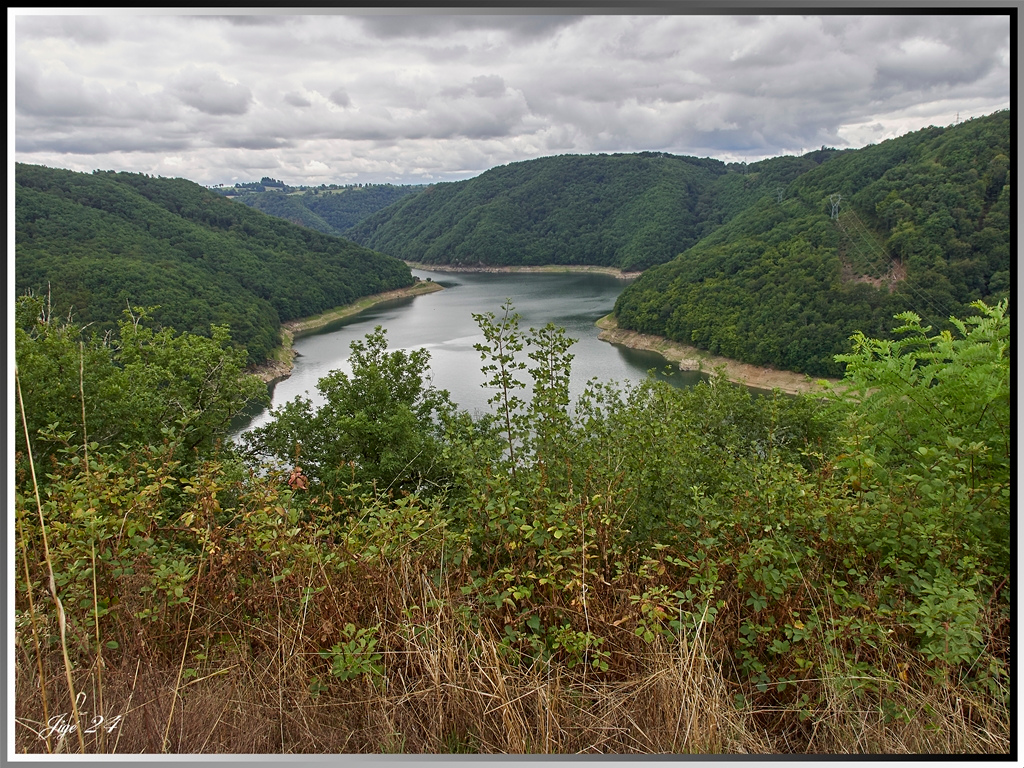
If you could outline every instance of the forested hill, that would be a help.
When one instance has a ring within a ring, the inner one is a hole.
[[[885,338],[894,315],[911,309],[937,330],[947,327],[948,317],[973,314],[966,304],[981,298],[992,304],[1009,293],[1012,148],[1010,144],[1011,114],[1007,110],[950,127],[933,127],[837,156],[786,184],[762,190],[752,205],[672,261],[649,270],[622,293],[615,307],[619,326],[696,345],[722,355],[759,365],[771,365],[816,375],[835,375],[842,372],[832,356],[849,351],[849,336],[856,331]]]
[[[235,202],[239,202],[263,212],[324,233],[342,237],[348,237],[347,231],[374,213],[411,194],[422,191],[422,186],[382,184],[361,185],[282,188],[272,192],[260,185],[258,191],[246,187],[219,190],[220,194],[230,195]]]
[[[777,158],[752,165],[726,165],[720,161],[655,153],[548,157],[501,166],[466,181],[436,184],[419,194],[407,196],[347,231],[346,235],[359,243],[405,260],[438,265],[520,265],[565,264],[616,266],[625,270],[640,270],[668,260],[700,240],[774,185],[787,183],[836,152],[827,149],[802,157]]]
[[[348,303],[361,296],[409,285],[414,281],[406,264],[342,239],[303,228],[228,200],[190,181],[103,170],[88,174],[17,163],[15,178],[16,245],[15,292],[50,293],[54,315],[62,316],[71,311],[76,321],[101,331],[115,327],[127,306],[158,306],[152,317],[158,325],[209,336],[211,324],[229,324],[233,340],[247,348],[250,362],[261,362],[277,343],[280,323]]]

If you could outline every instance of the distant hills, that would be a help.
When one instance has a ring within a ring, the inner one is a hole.
[[[803,157],[778,158],[747,166],[728,166],[720,161],[655,153],[547,157],[493,168],[470,180],[437,184],[371,215],[344,234],[355,241],[404,260],[432,265],[491,266],[558,264],[611,266],[636,271],[669,260],[701,239],[775,185],[788,183],[836,152],[829,149]]]
[[[74,319],[99,331],[113,328],[127,306],[160,306],[152,316],[158,324],[208,336],[211,324],[229,324],[233,340],[247,348],[250,362],[262,362],[277,344],[280,323],[352,302],[358,297],[410,285],[414,279],[404,263],[347,241],[283,221],[234,202],[189,181],[107,171],[88,174],[17,163],[15,171],[15,292],[50,293],[55,315],[73,314]]]
[[[597,265],[645,272],[622,292],[615,309],[619,326],[688,343],[737,360],[818,375],[841,375],[833,356],[846,351],[853,331],[885,338],[894,314],[911,309],[939,330],[951,315],[969,315],[971,300],[997,301],[1009,294],[1012,181],[1011,113],[1004,111],[949,127],[932,127],[855,151],[830,149],[742,164],[657,153],[548,157],[496,167],[470,180],[418,187],[379,185],[295,189],[272,179],[214,192],[184,180],[111,172],[84,174],[20,164],[16,167],[16,291],[52,292],[56,311],[109,328],[128,304],[161,305],[155,319],[179,330],[206,333],[211,323],[226,323],[254,361],[263,360],[276,343],[278,324],[413,282],[409,268],[399,260],[442,266]]]
[[[615,310],[619,326],[688,343],[740,360],[818,375],[841,375],[832,356],[847,351],[849,336],[856,330],[881,337],[888,335],[893,314],[912,309],[937,329],[944,327],[949,316],[970,314],[969,303],[975,299],[998,300],[1010,290],[1011,113],[1004,111],[949,127],[932,127],[858,150],[822,149],[800,157],[778,157],[747,165],[655,153],[549,157],[497,167],[469,180],[436,185],[373,214],[346,232],[354,241],[405,260],[440,266],[587,264],[647,271],[621,295]]]
[[[215,189],[218,193],[268,214],[326,234],[347,237],[347,231],[372,214],[409,195],[422,191],[423,186],[380,184],[350,185],[330,185],[289,187],[282,182],[264,177],[260,182]]]

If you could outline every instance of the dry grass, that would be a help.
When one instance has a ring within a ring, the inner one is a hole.
[[[102,697],[108,718],[122,715],[114,730],[84,735],[86,753],[299,753],[706,754],[816,753],[821,754],[997,754],[1009,751],[1008,717],[961,690],[904,686],[891,698],[911,715],[895,721],[876,708],[859,709],[844,679],[825,681],[832,691],[827,704],[803,722],[796,707],[736,706],[735,683],[727,679],[704,635],[689,643],[622,643],[614,668],[604,675],[584,666],[510,660],[506,647],[483,631],[471,629],[452,611],[441,607],[414,624],[389,620],[380,625],[383,676],[367,674],[346,681],[330,679],[327,661],[307,648],[316,645],[312,627],[301,618],[275,620],[274,632],[253,627],[220,638],[219,652],[196,664],[194,673],[176,687],[180,665],[168,646],[159,651],[142,642],[107,662],[102,674]],[[42,698],[31,647],[21,646],[16,673],[17,752],[44,752]],[[51,714],[71,711],[59,650],[45,656]],[[75,688],[85,693],[82,722],[89,723],[99,697],[97,668],[77,670]],[[381,591],[379,600],[405,599],[404,609],[439,596]],[[71,733],[53,737],[54,752],[79,752],[78,742]],[[311,693],[310,680],[322,680],[325,689]],[[207,615],[204,633],[216,626]]]

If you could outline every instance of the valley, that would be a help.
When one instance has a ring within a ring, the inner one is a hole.
[[[1012,120],[1008,110],[846,151],[829,148],[745,164],[651,152],[540,158],[417,189],[339,188],[288,194],[274,178],[237,186],[246,203],[189,181],[110,171],[83,173],[16,163],[12,498],[15,749],[20,752],[342,753],[891,754],[1006,755],[1013,747],[1015,575],[1012,374]],[[107,730],[68,727],[94,699],[113,725]]]

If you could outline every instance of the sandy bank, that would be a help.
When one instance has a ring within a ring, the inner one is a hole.
[[[573,265],[510,266],[488,266],[484,265],[470,266],[436,265],[406,261],[405,263],[412,268],[436,272],[491,273],[565,273],[570,272],[607,274],[623,280],[635,279],[641,272],[624,272],[618,268],[601,266]]]
[[[280,335],[280,345],[272,352],[273,358],[262,365],[253,368],[251,372],[267,383],[285,378],[291,374],[295,354],[292,344],[295,339],[319,330],[336,321],[353,315],[379,303],[443,290],[443,286],[431,281],[421,281],[407,287],[362,297],[352,304],[341,306],[315,316],[289,321],[282,324]]]
[[[808,375],[761,366],[757,366],[714,355],[704,350],[661,337],[618,328],[614,315],[607,315],[596,322],[602,330],[598,339],[632,348],[655,351],[671,361],[676,362],[681,370],[693,370],[711,373],[720,366],[730,381],[761,389],[778,389],[791,395],[821,390],[820,381],[834,382],[837,380],[813,379]]]

